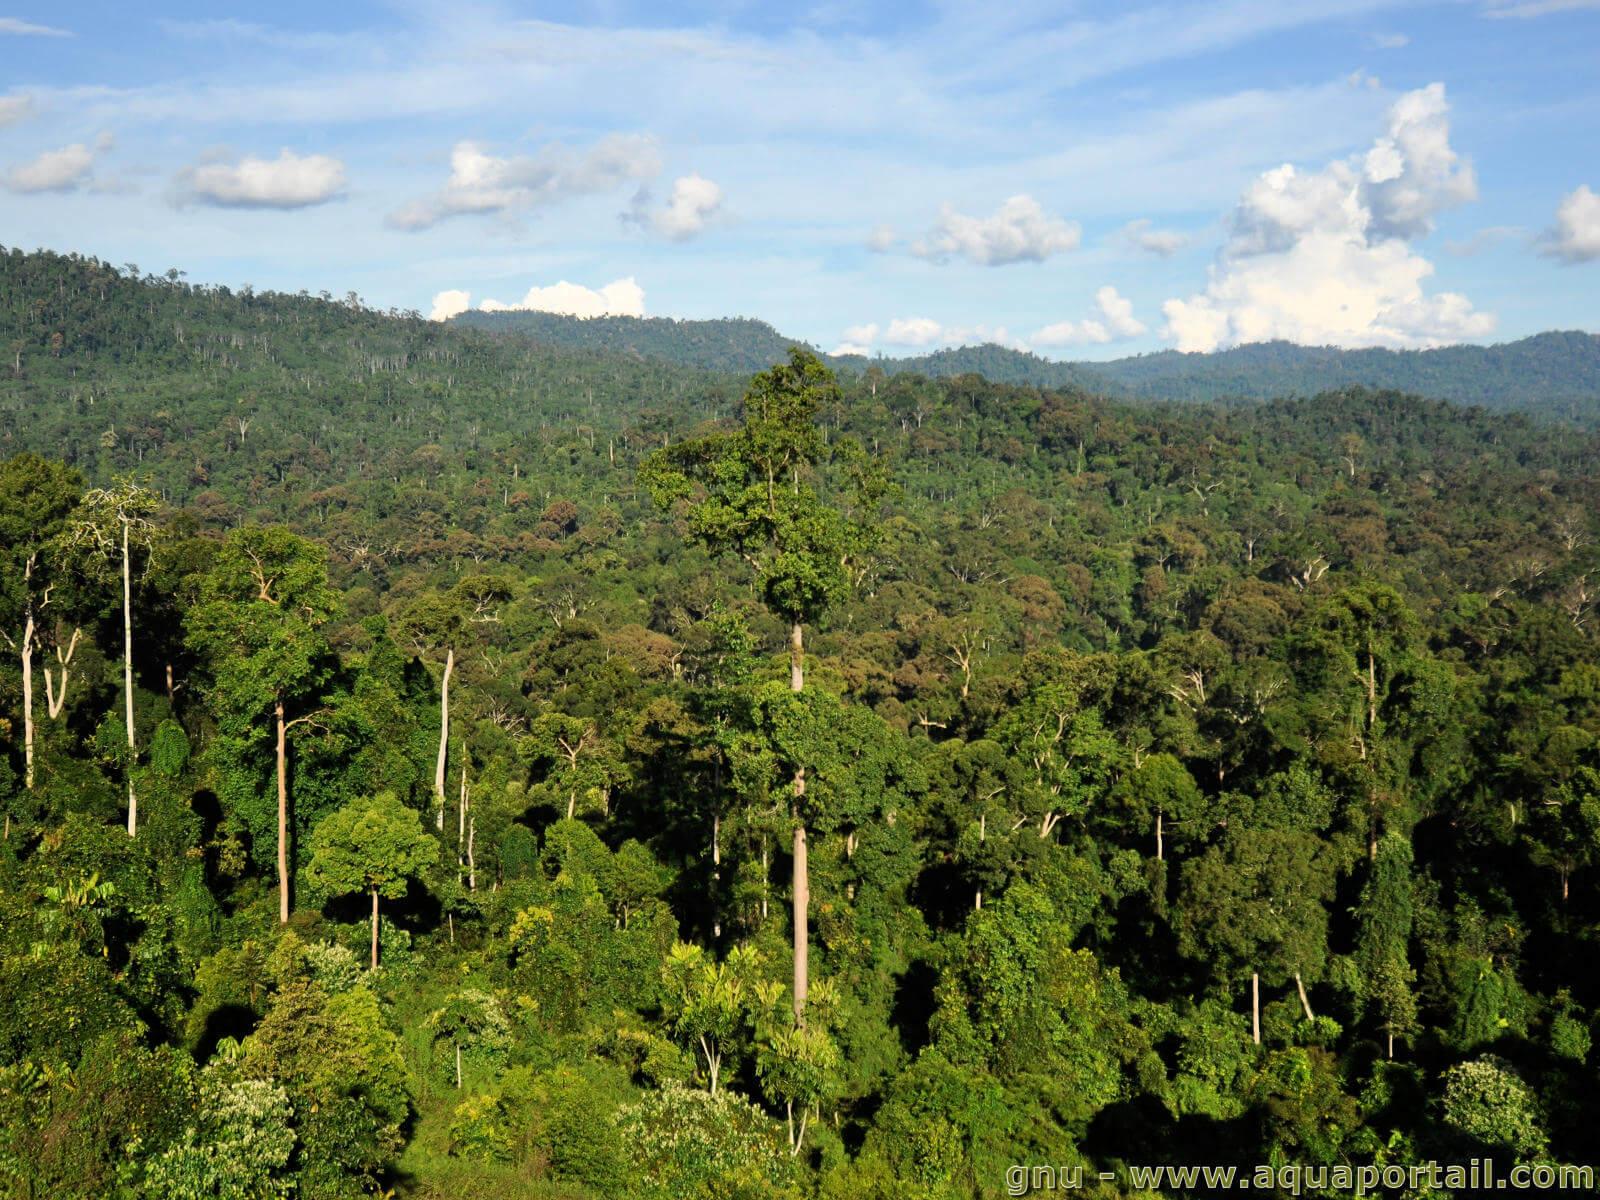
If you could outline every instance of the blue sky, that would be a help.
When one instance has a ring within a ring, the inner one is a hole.
[[[78,251],[213,283],[360,294],[368,303],[447,314],[469,304],[692,317],[755,315],[823,347],[900,354],[992,338],[1055,357],[1102,358],[1168,347],[1201,350],[1275,336],[1317,344],[1409,346],[1504,340],[1551,328],[1600,327],[1600,0],[1465,0],[1430,5],[1361,0],[1217,0],[1213,3],[626,3],[487,4],[282,2],[269,6],[150,2],[27,4],[0,11],[0,243]]]

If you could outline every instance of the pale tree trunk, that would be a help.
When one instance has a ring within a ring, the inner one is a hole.
[[[1259,973],[1253,973],[1251,987],[1252,1019],[1252,1035],[1254,1044],[1258,1046],[1261,1044],[1260,1016]]]
[[[1158,861],[1164,860],[1163,819],[1163,814],[1158,810],[1156,815],[1155,834],[1157,857]]]
[[[714,938],[720,939],[722,932],[720,917],[720,865],[721,861],[720,848],[720,813],[714,811],[712,830],[712,855],[713,865],[712,880],[713,932]]]
[[[1309,1002],[1307,991],[1301,976],[1298,972],[1294,974],[1298,995],[1307,1021],[1314,1021],[1315,1017]]]
[[[127,769],[128,815],[127,833],[131,837],[135,835],[137,827],[137,803],[133,783],[134,758],[136,753],[132,662],[131,573],[128,520],[122,521],[122,572],[123,604],[125,721],[129,756]]]
[[[460,1043],[456,1042],[454,1047],[455,1067],[455,1085],[457,1090],[461,1090],[462,1084],[461,1055]]]
[[[466,859],[465,852],[468,797],[465,760],[461,768],[461,778],[458,805],[458,884],[465,867]]]
[[[277,813],[277,864],[280,924],[288,924],[290,907],[288,872],[288,799],[286,743],[287,731],[284,704],[281,698],[275,702]]]
[[[469,891],[476,892],[476,878],[474,848],[475,844],[475,816],[469,815],[467,841],[467,859]]]
[[[440,724],[440,736],[435,769],[435,788],[438,805],[437,828],[443,831],[446,794],[447,745],[449,730],[449,687],[454,665],[454,649],[449,647],[443,674],[441,691]]]
[[[804,1013],[808,992],[808,922],[809,886],[806,831],[804,827],[802,809],[805,793],[805,769],[803,765],[796,768],[793,783],[793,816],[794,822],[792,852],[793,875],[792,894],[793,954],[793,1006],[797,1027],[804,1028]],[[801,623],[794,622],[791,629],[791,691],[798,693],[803,689],[803,633]]]
[[[372,907],[371,914],[371,949],[370,968],[375,971],[379,964],[379,892],[374,886],[371,890]]]
[[[35,638],[35,617],[30,603],[27,610],[21,648],[21,660],[25,765],[25,787],[32,791],[35,781],[35,730],[33,716],[33,650]]]
[[[1387,1029],[1387,1059],[1392,1060],[1394,1056],[1394,1033],[1392,1028]]]

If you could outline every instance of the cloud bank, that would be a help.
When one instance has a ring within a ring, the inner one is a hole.
[[[1166,333],[1183,351],[1208,351],[1245,342],[1282,339],[1300,343],[1394,348],[1434,346],[1489,334],[1496,324],[1492,315],[1475,311],[1467,297],[1453,293],[1427,294],[1423,285],[1435,268],[1409,244],[1432,230],[1437,213],[1476,198],[1473,170],[1449,145],[1448,107],[1442,83],[1401,95],[1389,112],[1386,130],[1366,152],[1307,173],[1287,164],[1264,173],[1247,189],[1231,217],[1231,233],[1213,266],[1205,292],[1165,303]]]
[[[533,285],[520,301],[508,304],[488,297],[477,306],[478,310],[487,312],[536,311],[587,318],[607,316],[643,317],[645,313],[645,293],[635,279],[630,276],[593,289],[563,280],[545,287]],[[433,320],[444,320],[464,312],[472,307],[470,293],[464,290],[452,289],[435,294],[429,316]]]

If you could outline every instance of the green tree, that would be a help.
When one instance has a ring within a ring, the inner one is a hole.
[[[57,544],[81,490],[80,476],[70,468],[27,452],[0,463],[0,613],[6,642],[18,656],[21,668],[24,763],[24,786],[31,791],[35,784],[34,655],[40,644],[41,611],[51,605],[55,579],[60,568]],[[11,817],[9,808],[5,818],[5,833],[8,838]]]
[[[101,564],[118,563],[121,587],[124,715],[128,754],[126,786],[128,799],[127,828],[130,837],[136,835],[138,814],[132,774],[137,747],[134,711],[133,661],[134,657],[132,566],[134,549],[142,549],[148,555],[158,530],[153,518],[159,507],[158,496],[129,479],[120,480],[110,488],[96,488],[84,495],[65,535],[73,546]]]
[[[418,814],[388,792],[371,797],[358,799],[324,818],[311,834],[312,857],[307,871],[312,885],[324,894],[338,896],[366,890],[371,896],[371,968],[376,970],[379,960],[379,897],[394,899],[404,896],[410,880],[438,860],[438,842],[422,827]]]
[[[839,402],[838,383],[814,354],[792,347],[788,361],[753,377],[743,399],[743,424],[739,429],[680,443],[656,453],[641,467],[641,479],[658,505],[680,512],[692,537],[716,553],[748,564],[767,607],[790,627],[790,689],[800,693],[804,684],[804,625],[813,623],[842,598],[851,582],[850,562],[871,541],[866,512],[847,512],[829,503],[819,490],[816,475],[825,454],[818,414]],[[793,1003],[797,1021],[803,1024],[808,987],[808,920],[809,890],[806,831],[800,811],[804,801],[807,763],[792,763],[794,807],[792,816],[794,985]],[[883,493],[871,470],[857,471],[857,503],[866,504]]]
[[[708,1089],[713,1095],[717,1092],[725,1053],[748,1019],[760,957],[753,947],[736,946],[722,963],[708,960],[701,947],[679,942],[673,946],[662,969],[667,1016],[679,1038],[698,1050],[705,1057]]]
[[[1416,974],[1409,961],[1409,943],[1413,927],[1414,905],[1412,890],[1413,855],[1409,840],[1392,831],[1380,840],[1378,852],[1356,910],[1358,923],[1356,958],[1360,971],[1361,1000],[1377,1016],[1386,1035],[1388,1057],[1392,1058],[1395,1036],[1406,1037],[1414,1031],[1417,1019],[1416,1003],[1412,988]]]
[[[338,599],[327,583],[325,550],[279,527],[244,527],[229,535],[218,552],[211,570],[200,580],[199,603],[187,616],[189,640],[209,661],[213,684],[210,693],[225,733],[246,744],[255,743],[259,718],[270,713],[273,725],[276,790],[276,840],[280,923],[288,923],[290,908],[288,735],[295,727],[318,719],[315,705],[333,669],[322,629],[339,610]]]

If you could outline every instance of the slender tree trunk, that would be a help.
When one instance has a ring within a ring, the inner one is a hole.
[[[770,877],[770,853],[767,838],[763,834],[762,843],[762,859],[763,879],[762,896],[760,906],[760,912],[763,922],[768,918],[769,912]]]
[[[798,621],[791,625],[790,640],[791,691],[799,693],[803,688],[804,679],[803,658],[803,627]]]
[[[712,830],[712,853],[713,867],[711,883],[713,915],[713,937],[719,940],[722,932],[720,918],[720,865],[721,861],[720,848],[720,812],[714,812]],[[720,786],[718,790],[720,796]]]
[[[1314,1021],[1315,1017],[1309,1002],[1307,991],[1300,974],[1296,971],[1295,979],[1298,995],[1307,1021]]]
[[[476,879],[474,849],[475,841],[475,816],[469,816],[468,823],[467,848],[467,858],[469,891],[476,892]]]
[[[808,926],[809,882],[806,833],[802,811],[806,785],[804,765],[796,767],[793,784],[793,833],[792,854],[793,874],[792,893],[793,955],[793,1005],[797,1027],[804,1028],[804,1013],[808,992]],[[803,689],[803,632],[801,623],[794,622],[791,629],[791,691],[798,693]]]
[[[132,662],[131,574],[129,538],[129,523],[125,518],[122,523],[122,571],[123,605],[125,721],[129,756],[127,767],[128,814],[127,832],[130,837],[135,835],[137,827],[137,803],[133,783],[134,756],[136,752]]]
[[[280,923],[285,924],[289,921],[290,907],[288,853],[288,799],[286,742],[287,730],[284,702],[280,698],[275,702],[277,813],[277,864]]]
[[[35,618],[30,604],[27,610],[20,654],[22,679],[25,768],[25,787],[32,791],[35,781],[35,729],[33,715],[33,650],[35,638]]]
[[[1254,1045],[1261,1045],[1260,1016],[1259,974],[1253,972],[1251,986],[1252,1016],[1252,1034]]]
[[[375,971],[379,964],[379,892],[374,886],[371,890],[372,907],[371,912],[371,949],[370,968]]]
[[[447,649],[447,656],[442,678],[440,712],[440,736],[435,767],[435,789],[438,803],[437,828],[443,830],[446,799],[445,787],[447,760],[447,748],[449,729],[449,687],[454,665],[454,647]]]
[[[1156,815],[1155,835],[1157,856],[1158,861],[1162,861],[1164,857],[1163,824],[1163,814],[1159,809]]]
[[[1394,1056],[1394,1037],[1393,1028],[1387,1029],[1387,1059],[1392,1060]]]
[[[456,1042],[454,1046],[455,1066],[455,1085],[457,1090],[461,1090],[462,1082],[461,1057],[461,1050],[459,1042]]]

